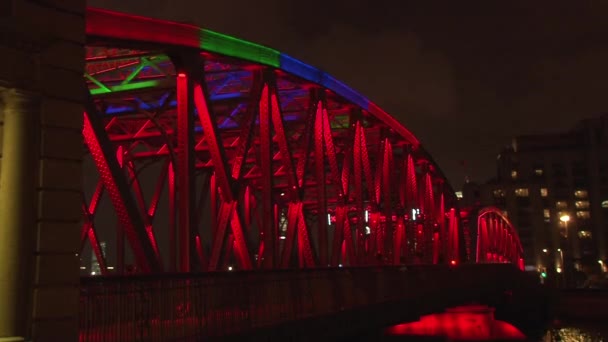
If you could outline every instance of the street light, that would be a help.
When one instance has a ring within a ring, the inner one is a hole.
[[[565,238],[568,238],[568,223],[570,220],[570,216],[566,214],[559,217],[560,221],[564,223],[565,233]]]

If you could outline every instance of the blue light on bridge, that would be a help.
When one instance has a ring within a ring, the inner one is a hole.
[[[330,75],[301,61],[282,53],[279,58],[281,66],[283,70],[307,80],[321,85],[331,90],[337,94],[366,110],[368,109],[370,101],[362,95]]]
[[[322,77],[323,73],[318,69],[301,61],[282,53],[279,57],[281,69],[287,72],[312,82],[319,84],[322,82]]]

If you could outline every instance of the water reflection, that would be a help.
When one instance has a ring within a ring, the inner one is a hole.
[[[532,339],[525,339],[530,341],[551,342],[597,342],[604,341],[608,342],[608,327],[601,324],[561,324],[563,325],[551,327],[540,340]],[[414,341],[428,341],[426,342],[437,341],[446,342],[451,340],[445,337],[420,336],[410,335],[385,335],[381,336],[363,336],[358,339],[354,339],[354,341],[393,341],[397,342]],[[509,341],[508,340],[500,340],[502,341]]]
[[[585,342],[608,341],[608,332],[605,327],[602,330],[591,327],[563,326],[559,327],[551,328],[547,333],[542,340],[544,342]]]

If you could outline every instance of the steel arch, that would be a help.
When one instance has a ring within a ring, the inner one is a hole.
[[[108,274],[108,257],[119,274],[127,272],[127,264],[134,263],[138,272],[227,270],[235,269],[349,266],[414,263],[458,263],[461,259],[460,219],[455,208],[457,200],[445,177],[412,133],[379,107],[329,75],[275,50],[189,25],[88,8],[87,13],[87,60],[85,78],[91,95],[84,118],[83,138],[101,178],[96,187],[85,191],[82,245],[89,241],[103,274]],[[109,236],[107,227],[96,229],[108,215],[99,215],[103,194],[107,192],[117,223],[114,235]],[[105,233],[105,240],[115,239],[110,254],[103,251],[99,237]]]
[[[477,218],[476,262],[509,262],[517,265],[522,270],[524,269],[523,258],[523,249],[517,232],[508,218],[504,215],[500,209],[493,207],[486,207],[479,211]]]

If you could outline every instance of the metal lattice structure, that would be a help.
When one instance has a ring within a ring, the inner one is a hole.
[[[84,222],[81,237],[83,248],[91,246],[102,274],[109,274],[109,263],[117,274],[133,271],[141,273],[324,267],[407,264],[412,263],[457,263],[463,260],[463,240],[454,194],[445,178],[418,140],[401,124],[370,101],[327,74],[275,50],[193,26],[93,9],[87,11],[86,81],[90,95],[84,116],[83,136],[90,160],[99,174],[95,188],[85,189],[83,202]],[[110,245],[105,253],[100,242],[103,234]],[[509,262],[521,256],[509,254]]]
[[[522,256],[523,250],[519,237],[514,227],[508,218],[497,208],[491,207],[487,207],[478,212],[476,255],[476,262],[480,263],[495,262],[509,262],[517,265],[520,269],[524,268]]]

